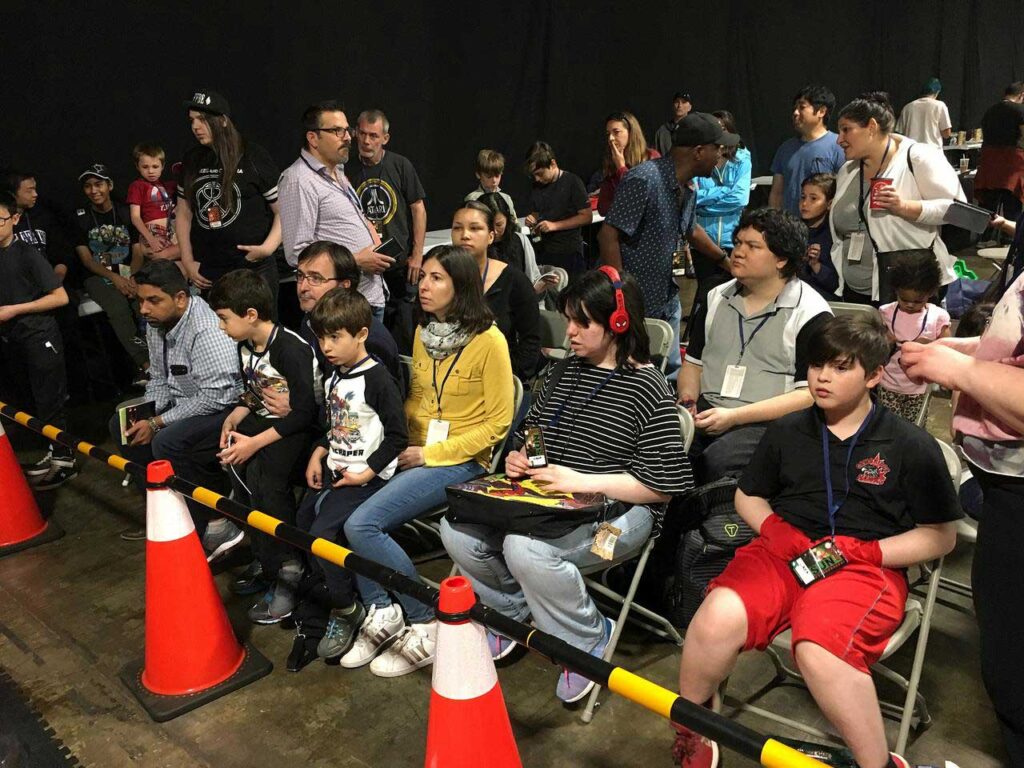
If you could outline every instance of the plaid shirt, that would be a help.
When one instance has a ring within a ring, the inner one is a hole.
[[[303,148],[298,159],[281,174],[278,186],[283,245],[286,259],[290,265],[295,266],[300,251],[314,241],[329,241],[345,246],[354,254],[374,244],[371,226],[364,216],[351,184],[339,166],[336,180],[328,174],[325,165]],[[386,301],[381,275],[363,272],[358,288],[373,307],[382,307]]]
[[[235,404],[241,391],[241,383],[237,360],[236,344],[219,329],[217,316],[201,298],[192,296],[185,312],[174,327],[169,330],[153,326],[147,327],[147,342],[151,363],[150,372],[151,378],[146,389],[146,397],[154,401],[165,425],[196,416],[215,414]]]

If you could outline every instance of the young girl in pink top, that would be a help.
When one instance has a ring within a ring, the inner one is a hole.
[[[911,382],[900,365],[900,348],[903,342],[914,341],[925,343],[950,335],[950,316],[943,308],[929,302],[935,295],[941,283],[941,272],[935,256],[929,251],[912,251],[895,258],[890,273],[890,281],[898,300],[884,305],[879,308],[897,348],[883,371],[883,378],[878,390],[879,400],[896,414],[915,423],[925,402],[927,384]]]

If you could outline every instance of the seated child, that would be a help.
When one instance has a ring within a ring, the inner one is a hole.
[[[236,498],[294,526],[296,506],[290,479],[297,465],[305,459],[317,411],[314,388],[315,364],[311,348],[298,334],[270,320],[273,294],[264,279],[252,270],[242,269],[227,273],[210,288],[209,304],[220,320],[220,328],[238,344],[238,361],[243,387],[239,403],[228,415],[221,428],[219,458],[229,467]],[[254,532],[252,546],[267,581],[277,580],[275,586],[247,612],[251,620],[258,624],[275,624],[290,614],[294,607],[294,596],[303,568],[293,548],[266,534]],[[291,411],[281,418],[269,413],[261,393],[268,388],[288,392]],[[212,521],[209,527],[214,530],[235,524],[223,519]]]
[[[476,200],[483,195],[490,193],[495,193],[501,196],[507,204],[509,211],[509,222],[515,222],[516,216],[514,205],[511,197],[500,189],[500,185],[505,165],[505,158],[501,153],[490,149],[482,149],[476,157],[475,174],[479,183],[477,188],[465,196],[464,202]]]
[[[161,182],[161,177],[164,166],[165,154],[162,148],[155,144],[139,143],[133,149],[133,158],[141,177],[130,183],[127,194],[132,224],[153,254],[161,254],[161,258],[177,258],[163,252],[167,249],[175,247],[169,223],[174,207],[176,186],[173,181]]]
[[[890,330],[890,337],[896,342],[896,349],[884,369],[878,392],[880,402],[899,416],[916,423],[926,399],[927,384],[912,382],[900,366],[900,346],[904,341],[930,342],[950,335],[950,317],[946,310],[929,302],[939,289],[941,282],[940,267],[931,252],[915,252],[898,255],[890,269],[890,280],[898,300],[881,306],[879,310]]]
[[[736,495],[736,510],[760,536],[742,548],[720,576],[714,579],[688,630],[680,669],[680,693],[689,701],[707,706],[743,650],[765,649],[778,634],[791,627],[794,657],[818,706],[845,741],[861,768],[907,767],[905,759],[889,753],[877,696],[869,671],[902,621],[908,589],[905,568],[946,555],[955,546],[955,520],[961,516],[955,491],[939,446],[925,431],[897,417],[871,398],[891,349],[885,326],[878,317],[830,317],[809,343],[809,383],[815,406],[778,418],[768,428],[741,479]],[[711,768],[718,765],[717,745],[689,729],[677,728],[676,757],[681,766]]]
[[[372,320],[371,306],[361,294],[337,287],[322,297],[310,314],[310,324],[333,371],[324,373],[327,425],[325,435],[316,444],[306,470],[306,480],[311,489],[298,510],[297,526],[317,537],[338,542],[346,519],[366,500],[395,474],[399,454],[406,448],[408,437],[404,407],[397,383],[385,367],[367,353],[365,345]],[[350,649],[367,614],[357,596],[355,578],[347,569],[317,558],[313,565],[323,571],[327,584],[330,615],[326,630],[317,647],[317,655],[325,659],[338,659]],[[310,619],[307,605],[303,615],[307,623]]]
[[[835,175],[827,173],[819,173],[809,177],[803,182],[800,200],[800,216],[808,229],[808,244],[807,257],[801,267],[799,274],[800,279],[814,287],[828,300],[837,300],[838,275],[831,259],[832,237],[829,225],[829,214],[836,189]]]

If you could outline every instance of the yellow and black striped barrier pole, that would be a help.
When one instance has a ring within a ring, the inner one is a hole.
[[[820,768],[824,764],[778,741],[684,699],[675,693],[629,671],[596,657],[537,629],[508,618],[478,601],[469,613],[472,619],[559,664],[598,683],[613,692],[675,723],[686,727],[769,768]],[[297,548],[371,579],[391,590],[409,595],[425,604],[436,606],[439,594],[436,589],[363,557],[336,543],[316,537],[267,514],[175,476],[167,483],[172,489],[245,525],[273,536]],[[117,469],[145,480],[145,467],[78,438],[0,401],[0,414],[48,438]]]

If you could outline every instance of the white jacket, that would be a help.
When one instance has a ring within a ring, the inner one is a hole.
[[[885,171],[885,177],[892,179],[893,188],[903,200],[920,200],[923,210],[916,221],[909,221],[891,213],[878,216],[868,215],[870,234],[880,252],[913,249],[933,249],[943,274],[942,284],[952,283],[957,278],[952,269],[955,259],[948,251],[939,234],[946,213],[953,200],[966,201],[958,176],[940,148],[920,143],[901,135],[895,155]],[[850,160],[837,172],[837,183],[835,199],[839,199],[850,184],[860,185],[859,160]],[[838,294],[843,291],[843,240],[838,236],[831,215],[829,224],[833,240],[831,255],[839,276]],[[873,263],[872,298],[878,300],[878,259]],[[912,152],[913,174],[909,169],[907,160],[908,152]],[[865,191],[869,186],[869,181],[865,180]]]

